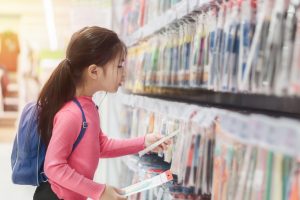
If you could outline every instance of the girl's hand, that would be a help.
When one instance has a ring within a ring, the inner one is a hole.
[[[120,189],[115,188],[111,186],[106,185],[106,187],[103,193],[100,198],[100,200],[126,200],[127,198],[122,196],[122,192],[123,193]]]
[[[145,137],[145,146],[147,147],[161,139],[163,136],[159,134],[153,133],[151,134],[147,134]],[[171,143],[171,140],[168,140],[158,146],[154,149],[151,151],[158,153],[166,150]]]

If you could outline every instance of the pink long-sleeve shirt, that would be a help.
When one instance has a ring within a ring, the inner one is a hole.
[[[108,158],[122,156],[130,154],[134,154],[145,148],[144,147],[144,137],[123,140],[111,139],[104,135],[100,127],[100,121],[98,111],[91,97],[79,97],[78,99],[83,108],[88,125],[87,129],[82,139],[74,151],[72,153],[72,147],[78,137],[82,124],[82,115],[78,106],[73,101],[69,102],[56,114],[54,119],[52,137],[47,150],[44,166],[45,173],[49,180],[52,189],[60,199],[69,200],[80,200],[87,199],[87,197],[98,200],[105,189],[105,185],[97,183],[93,181],[94,174],[98,166],[99,158]]]

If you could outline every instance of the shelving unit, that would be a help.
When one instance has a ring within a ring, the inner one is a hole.
[[[170,83],[161,83],[155,79],[162,73],[157,69],[158,65],[154,65],[152,61],[152,66],[143,65],[139,57],[139,53],[136,53],[138,56],[134,54],[133,58],[138,60],[137,62],[131,62],[138,65],[135,69],[139,70],[141,66],[147,69],[140,75],[141,72],[132,70],[133,74],[138,74],[137,78],[128,85],[129,90],[124,88],[125,93],[133,95],[154,98],[156,102],[150,105],[154,104],[161,100],[198,105],[202,108],[204,107],[221,108],[227,110],[234,111],[245,114],[263,114],[275,117],[287,117],[297,119],[292,123],[297,123],[300,118],[300,97],[292,96],[280,96],[265,94],[261,94],[237,92],[238,93],[216,91],[200,88],[176,87],[185,84],[172,83],[174,87],[156,86],[160,84],[165,85]],[[143,47],[143,42],[151,41],[153,35],[164,34],[164,31],[186,19],[195,14],[198,15],[198,13],[210,7],[216,6],[221,1],[213,0],[191,0],[187,1],[181,1],[163,14],[152,20],[134,33],[125,40],[126,44],[133,49],[137,46],[136,51],[139,51],[139,45]],[[214,194],[213,192],[202,192],[197,194],[200,199],[210,199],[212,196],[205,194]],[[129,160],[123,160],[130,170],[134,170],[134,164],[129,162]],[[153,80],[151,76],[147,76],[151,67],[156,67],[154,71]],[[249,119],[255,116],[250,116],[248,120],[243,118],[248,115],[240,115],[236,118],[242,118],[243,122],[248,123]],[[278,126],[264,127],[274,130],[271,137],[274,137],[273,133],[279,130]],[[279,121],[286,119],[279,118],[274,120],[274,124],[285,123]],[[140,165],[144,162],[136,161],[136,166]],[[259,137],[254,137],[258,138],[253,144],[259,143]],[[234,127],[234,122],[227,127]],[[227,116],[223,116],[223,120],[227,122],[224,118],[230,118]],[[263,117],[259,119],[268,121],[270,119],[264,119]],[[189,185],[185,183],[181,186],[185,187]],[[240,126],[246,127],[242,122]],[[158,163],[158,165],[164,165],[164,163]],[[247,126],[246,131],[251,129]],[[163,63],[160,67],[165,66]],[[208,109],[210,113],[212,109]],[[299,152],[298,149],[294,151]],[[198,85],[196,87],[202,87]],[[283,129],[281,131],[287,131]],[[258,133],[257,135],[263,135]],[[155,163],[153,163],[155,169]]]
[[[193,12],[196,12],[204,8],[215,4],[216,0],[201,0],[201,4],[198,4],[198,0],[191,0],[189,1],[182,1],[178,3],[172,8],[170,9],[162,15],[157,17],[158,18],[153,19],[147,24],[136,31],[130,36],[123,38],[127,46],[132,46],[136,44],[140,41],[147,38],[156,33],[165,29],[169,26],[173,24],[177,20],[184,19],[182,18],[186,17]]]
[[[125,91],[128,93],[132,94],[145,96],[167,100],[174,101],[182,102],[200,105],[205,106],[212,106],[240,111],[245,112],[256,112],[276,116],[283,116],[296,118],[300,119],[300,98],[296,97],[284,97],[272,96],[260,94],[250,94],[222,92],[216,92],[208,90],[202,89],[185,89],[165,87],[145,87],[142,92],[136,92]]]
[[[244,112],[255,112],[275,116],[285,116],[300,119],[300,97],[284,96],[279,96],[262,94],[219,92],[204,89],[200,89],[165,87],[152,86],[150,87],[144,87],[143,91],[133,92],[126,89],[126,93],[173,101],[177,101],[205,106],[212,106]],[[147,24],[137,30],[129,37],[125,38],[125,42],[128,47],[133,46],[155,34],[166,29],[172,25],[194,13],[212,6],[218,6],[218,0],[190,0],[188,1],[182,1],[173,6],[173,7],[160,16],[152,20]]]

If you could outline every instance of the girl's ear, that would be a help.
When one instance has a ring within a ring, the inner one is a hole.
[[[88,70],[88,73],[89,77],[90,77],[94,80],[98,79],[99,74],[101,76],[103,72],[103,71],[102,67],[98,67],[97,65],[93,64],[89,66],[87,72]]]

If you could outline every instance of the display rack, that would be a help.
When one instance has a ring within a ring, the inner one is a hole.
[[[219,92],[203,89],[165,87],[153,86],[149,87],[145,86],[142,91],[134,92],[127,90],[126,93],[145,96],[167,100],[176,101],[201,105],[212,106],[246,112],[255,112],[275,116],[285,116],[300,119],[300,98],[292,96],[279,96],[263,94],[244,93],[224,92]],[[136,31],[130,36],[125,38],[125,42],[129,47],[133,46],[155,34],[166,29],[181,20],[195,13],[213,6],[218,6],[218,0],[190,0],[188,1],[182,1],[178,3],[161,15],[155,18],[145,25]]]
[[[188,1],[182,1],[178,3],[163,14],[152,20],[147,24],[139,29],[129,36],[127,36],[123,39],[125,42],[127,46],[132,46],[136,44],[140,41],[147,38],[152,35],[158,32],[163,30],[174,23],[176,23],[177,20],[182,19],[187,16],[193,12],[195,12],[199,11],[199,10],[212,5],[217,1],[215,0],[201,0],[199,4],[197,0],[192,0]]]
[[[136,87],[129,84],[129,88],[123,90],[125,93],[130,94],[177,102],[199,105],[203,107],[214,107],[241,112],[246,114],[259,113],[279,117],[288,117],[300,119],[300,97],[292,96],[280,96],[264,94],[248,93],[242,92],[238,93],[232,92],[224,92],[198,88],[185,88],[172,87],[158,86],[149,84],[145,84],[144,80],[140,80],[139,84],[133,81],[133,84],[137,85]],[[187,1],[181,1],[163,14],[152,20],[147,24],[139,29],[124,40],[128,47],[136,45],[140,42],[148,39],[155,34],[167,29],[181,20],[189,17],[190,15],[206,9],[211,6],[217,6],[217,0],[191,0]],[[135,166],[142,165],[139,161],[132,159],[124,159],[123,161],[129,169],[136,170]],[[211,196],[204,196],[202,195],[198,198],[205,199],[211,199]]]
[[[296,97],[280,97],[272,95],[272,96],[260,94],[253,94],[221,92],[216,92],[208,90],[202,89],[187,89],[164,87],[145,87],[142,92],[134,92],[126,91],[127,93],[163,99],[166,100],[182,102],[200,105],[212,106],[247,112],[256,112],[276,116],[283,116],[296,118],[300,119],[300,98]]]

